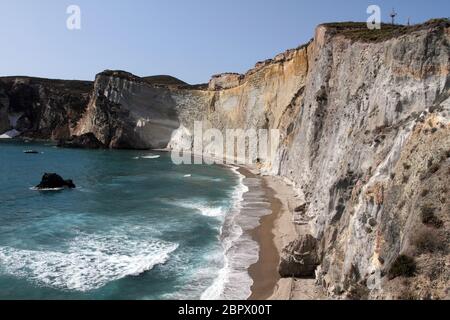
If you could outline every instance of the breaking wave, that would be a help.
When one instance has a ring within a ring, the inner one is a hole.
[[[40,251],[22,250],[9,247],[0,247],[0,271],[48,287],[85,292],[101,288],[110,282],[130,276],[137,276],[152,269],[157,265],[165,263],[169,258],[170,254],[177,249],[178,245],[157,240],[143,241],[134,240],[123,236],[81,235],[70,242],[67,249],[63,251]]]

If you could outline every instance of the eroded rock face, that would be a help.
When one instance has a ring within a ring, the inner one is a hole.
[[[318,255],[318,243],[316,239],[310,235],[306,235],[294,241],[283,250],[281,258],[281,262],[279,268],[279,272],[282,277],[314,277],[316,269],[320,263]]]
[[[244,75],[234,74],[224,74],[216,76],[212,79],[208,90],[170,90],[171,95],[176,102],[179,119],[181,125],[173,134],[168,147],[175,149],[193,146],[194,122],[201,122],[204,131],[213,128],[222,132],[225,138],[228,129],[256,130],[256,137],[260,135],[259,129],[280,129],[282,143],[292,139],[295,117],[300,111],[300,106],[309,68],[308,56],[309,44],[280,55],[277,59],[258,64]],[[267,154],[259,154],[257,143],[247,143],[248,153],[251,160],[261,163],[263,172],[278,174],[280,161],[279,153]],[[221,144],[204,139],[203,143],[205,154],[216,150]],[[222,148],[224,156],[227,152],[226,148]],[[223,155],[215,153],[217,157]],[[229,84],[225,79],[230,79]]]
[[[107,71],[97,75],[92,96],[86,111],[83,117],[78,124],[76,131],[78,135],[93,133],[100,142],[111,148],[130,148],[134,149],[165,148],[169,142],[172,134],[179,126],[176,104],[168,88],[152,86],[139,77],[120,71]]]
[[[2,134],[12,129],[9,119],[8,114],[9,103],[9,99],[6,93],[5,89],[5,85],[0,81],[0,134]]]
[[[225,74],[221,74],[213,76],[209,83],[209,90],[218,90],[227,89],[239,86],[241,82],[241,81],[244,77],[243,75],[236,73],[223,73]]]
[[[319,42],[314,42],[310,50],[310,70],[302,97],[302,111],[296,116],[293,140],[281,149],[281,175],[294,182],[309,205],[306,212],[314,235],[320,242],[321,272],[322,283],[334,297],[344,297],[358,286],[376,278],[377,285],[371,287],[367,296],[375,298],[397,296],[397,289],[384,276],[399,255],[413,249],[409,238],[415,234],[414,229],[423,227],[417,218],[421,210],[414,204],[422,188],[419,177],[425,169],[427,158],[441,156],[449,146],[450,141],[448,133],[449,123],[449,26],[417,31],[378,42],[355,41],[338,34],[328,33],[326,26],[317,30]],[[440,279],[434,287],[430,280],[427,286],[434,296],[444,298],[446,294]],[[434,128],[428,126],[428,143],[422,142],[416,130],[431,121]],[[442,202],[436,212],[442,216],[448,210]],[[421,154],[419,146],[423,144],[430,150]],[[408,151],[410,145],[418,145],[414,152]],[[404,173],[402,167],[405,162],[410,172]],[[437,253],[433,259],[440,260],[444,257]],[[407,157],[417,160],[408,165]],[[437,278],[448,276],[448,272],[443,272]],[[420,286],[425,287],[423,278]],[[415,254],[418,260],[422,254]]]
[[[105,148],[105,145],[98,140],[93,133],[89,133],[79,136],[74,136],[70,138],[72,139],[66,140],[60,140],[58,144],[59,147],[68,148],[75,148],[96,149],[101,149]]]
[[[25,77],[5,77],[0,79],[0,134],[10,130],[16,130],[21,133],[22,137],[57,140],[69,138],[73,132],[74,126],[76,125],[86,108],[92,88],[92,83],[87,81],[74,81],[54,80]]]

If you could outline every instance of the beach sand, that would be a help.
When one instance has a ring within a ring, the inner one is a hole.
[[[274,239],[275,236],[274,231],[275,224],[278,219],[281,212],[282,203],[278,199],[274,197],[274,193],[272,189],[268,188],[264,180],[264,189],[271,205],[272,214],[263,217],[260,221],[260,225],[255,229],[251,231],[252,238],[259,243],[260,250],[258,262],[249,268],[249,273],[254,282],[254,283],[251,289],[252,293],[250,300],[266,300],[272,295],[280,278],[278,272],[278,268],[280,260],[280,250],[276,245]]]
[[[296,239],[300,235],[309,231],[307,226],[298,227],[294,224],[292,215],[293,209],[298,202],[296,195],[292,187],[280,178],[271,176],[262,177],[265,192],[271,204],[272,214],[261,218],[259,226],[250,232],[253,239],[259,243],[260,248],[259,261],[249,268],[249,273],[254,282],[249,300],[315,300],[326,298],[321,289],[316,286],[314,279],[281,279],[278,272],[278,268],[280,260],[280,254],[283,248]],[[245,168],[240,168],[239,172],[245,176],[250,178],[254,178],[258,176],[256,171]]]

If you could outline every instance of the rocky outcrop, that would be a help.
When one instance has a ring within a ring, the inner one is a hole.
[[[9,99],[6,93],[5,86],[0,80],[0,134],[2,134],[12,129],[12,127],[10,121],[8,112],[9,104]]]
[[[92,83],[87,81],[74,81],[54,80],[26,77],[5,77],[0,79],[0,135],[10,130],[15,130],[23,137],[30,138],[59,140],[60,139],[67,139],[72,135],[74,127],[78,122],[86,108],[92,88]]]
[[[99,141],[109,148],[145,149],[156,148],[165,148],[169,142],[172,134],[180,125],[177,113],[176,103],[171,94],[169,88],[151,85],[143,79],[122,71],[106,71],[97,75],[92,96],[85,113],[76,128],[76,134],[80,135],[88,133],[93,133]]]
[[[60,176],[56,174],[52,173],[45,173],[40,183],[36,188],[38,190],[50,190],[67,188],[70,189],[76,188],[76,187],[72,180],[65,180]]]
[[[105,145],[98,140],[93,133],[89,133],[79,136],[74,136],[67,140],[60,140],[58,144],[58,147],[69,148],[74,148],[97,149],[101,149],[105,148]]]
[[[236,73],[223,73],[225,74],[214,75],[210,81],[208,86],[209,90],[213,90],[213,91],[217,90],[228,89],[239,86],[241,82],[241,81],[244,77],[243,75]]]
[[[288,245],[283,251],[281,257],[281,262],[279,268],[279,272],[282,277],[300,277],[298,278],[314,277],[316,269],[320,263],[320,260],[318,254],[318,243],[316,239],[310,235],[306,235]]]

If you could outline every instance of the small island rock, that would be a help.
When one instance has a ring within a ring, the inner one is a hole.
[[[56,189],[67,188],[71,189],[76,188],[76,187],[72,180],[65,180],[60,176],[54,173],[45,173],[43,177],[42,178],[41,182],[37,187],[36,185],[36,189],[40,190],[47,189]]]

